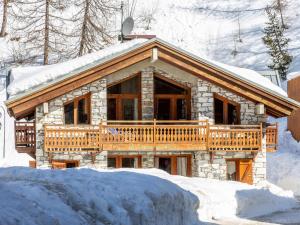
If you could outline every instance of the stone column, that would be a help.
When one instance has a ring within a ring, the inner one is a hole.
[[[262,147],[261,151],[259,151],[253,161],[253,184],[255,185],[261,182],[266,180],[266,173],[267,175],[266,166],[267,161],[266,156],[266,130],[267,129],[263,128]]]
[[[142,119],[145,120],[152,120],[154,117],[154,82],[153,69],[152,67],[148,67],[148,68],[143,69],[141,73],[141,96],[142,102],[141,100],[142,108]]]
[[[102,79],[91,84],[90,88],[89,88],[91,92],[91,113],[92,125],[99,125],[100,121],[103,120],[107,120],[107,82],[105,78]]]

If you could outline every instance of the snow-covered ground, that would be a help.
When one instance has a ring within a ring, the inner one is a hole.
[[[246,184],[197,178],[190,178],[170,175],[157,169],[95,170],[89,169],[45,170],[16,167],[0,169],[0,221],[4,224],[122,224],[152,224],[158,225],[173,224],[191,225],[216,218],[253,217],[295,207],[297,204],[291,192],[285,191],[266,183],[263,187],[254,187]]]

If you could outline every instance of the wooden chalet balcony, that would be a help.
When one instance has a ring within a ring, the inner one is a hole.
[[[49,125],[45,126],[44,148],[46,152],[64,152],[62,151],[76,152],[80,151],[93,152],[104,150],[111,151],[125,151],[129,150],[146,151],[162,151],[166,150],[175,151],[193,151],[197,150],[220,151],[248,151],[253,152],[261,150],[263,130],[261,125],[209,125],[208,121],[157,121],[109,121],[103,122],[98,126],[91,126],[87,125],[77,126]],[[271,126],[266,129],[267,141],[268,150],[275,150],[277,145],[277,126]]]
[[[20,153],[27,153],[33,156],[35,155],[36,145],[35,136],[35,123],[33,122],[15,122],[15,144],[16,150]]]

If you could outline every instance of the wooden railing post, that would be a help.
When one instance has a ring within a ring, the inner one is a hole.
[[[156,150],[156,118],[154,118],[153,121],[153,146],[154,144],[153,148],[155,152]]]
[[[208,151],[210,146],[209,145],[210,129],[209,120],[207,118],[206,123],[206,133],[207,131],[206,136],[206,143],[207,149]]]
[[[263,127],[261,122],[260,124],[260,140],[259,138],[260,142],[259,145],[260,143],[260,149],[262,152],[263,146]]]
[[[100,120],[99,129],[99,136],[98,143],[99,141],[98,145],[100,150],[102,151],[103,149],[103,139],[102,134],[103,136],[102,132],[103,134],[102,125],[102,119]]]

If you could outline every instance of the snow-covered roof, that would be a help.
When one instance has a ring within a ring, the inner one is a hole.
[[[42,66],[18,67],[11,70],[11,82],[8,88],[8,92],[10,96],[15,96],[26,92],[26,93],[35,91],[50,84],[57,82],[68,77],[77,75],[79,73],[113,58],[126,53],[132,50],[150,42],[158,41],[173,47],[173,49],[177,47],[157,38],[149,40],[143,39],[137,39],[123,43],[114,45],[93,53],[85,55],[81,57],[57,64]],[[202,58],[180,49],[180,50],[190,55],[198,60],[231,74],[238,78],[261,88],[274,94],[279,95],[282,97],[287,97],[286,92],[282,89],[274,84],[268,79],[253,70],[231,66],[211,60]]]
[[[287,75],[287,80],[291,80],[296,78],[300,76],[300,71],[296,71],[298,72],[292,72]]]
[[[75,75],[96,65],[96,64],[100,64],[110,59],[114,56],[123,52],[126,50],[130,50],[134,47],[140,46],[140,44],[146,42],[146,39],[137,39],[120,44],[116,44],[99,51],[82,56],[68,61],[51,65],[37,66],[21,67],[13,68],[11,71],[11,80],[8,90],[9,95],[14,96],[23,92],[34,89],[41,86],[46,85],[54,81],[58,81],[62,78],[64,78],[69,75],[70,76]]]

